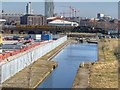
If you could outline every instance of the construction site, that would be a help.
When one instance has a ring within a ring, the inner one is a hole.
[[[0,81],[2,84],[2,88],[17,88],[19,85],[22,88],[35,88],[37,84],[40,84],[37,82],[42,82],[46,77],[57,65],[57,63],[52,61],[51,61],[47,61],[50,59],[55,56],[51,53],[56,53],[58,52],[54,51],[55,48],[62,47],[60,46],[63,42],[65,46],[66,45],[65,42],[67,40],[67,36],[62,36],[54,38],[54,40],[49,37],[38,36],[37,38],[40,39],[35,41],[33,40],[25,40],[19,41],[10,39],[10,36],[8,41],[8,38],[2,41],[2,45],[0,57],[1,77]],[[43,76],[39,79],[33,77],[33,80],[38,80],[33,83],[27,82],[30,80],[25,80],[27,81],[25,82],[30,83],[30,86],[27,86],[24,84],[25,86],[21,85],[22,83],[23,82],[24,82],[25,78],[21,79],[19,78],[22,76],[26,76],[27,79],[31,78],[31,76],[29,77],[26,75],[28,70],[28,73],[32,73],[36,75],[37,75],[37,73],[42,75]],[[31,70],[29,72],[29,68],[31,67],[32,64],[32,67]],[[17,79],[19,79],[22,81],[20,82],[16,82],[20,80]],[[36,72],[33,72],[34,70],[32,68],[34,68]],[[41,39],[42,39],[42,41],[38,41]],[[42,63],[40,64],[38,66],[38,63]],[[48,52],[53,51],[50,53]],[[26,73],[26,74],[24,73],[25,71]],[[40,73],[39,71],[40,68]],[[18,75],[21,74],[20,76]],[[59,49],[58,51],[60,51]],[[16,83],[13,83],[14,82]]]
[[[3,17],[0,20],[0,80],[0,89],[14,89],[27,90],[52,89],[62,88],[71,89],[96,89],[96,88],[101,90],[105,88],[118,90],[119,86],[119,39],[120,37],[118,31],[119,31],[118,26],[119,24],[117,20],[108,15],[101,13],[97,13],[97,18],[80,17],[82,8],[77,7],[77,3],[73,4],[68,3],[68,6],[61,4],[62,6],[57,13],[54,12],[54,5],[53,0],[49,1],[45,0],[44,10],[45,9],[44,15],[40,14],[36,14],[33,10],[33,6],[38,4],[30,2],[24,3],[26,6],[26,10],[25,14],[23,13],[8,13],[2,9],[2,13]],[[4,5],[8,5],[5,2]],[[64,8],[63,11],[61,8]]]

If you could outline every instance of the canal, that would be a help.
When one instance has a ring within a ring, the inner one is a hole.
[[[76,75],[77,71],[79,67],[80,63],[85,62],[90,62],[95,61],[97,60],[97,56],[98,52],[97,44],[71,44],[69,45],[53,58],[54,61],[58,62],[58,66],[43,82],[37,87],[40,88],[71,88],[74,81],[74,79]]]

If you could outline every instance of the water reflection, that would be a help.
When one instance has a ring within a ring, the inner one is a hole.
[[[69,45],[57,55],[52,59],[57,62],[58,62],[58,67],[43,81],[44,82],[40,84],[38,88],[71,88],[76,74],[77,70],[78,69],[81,62],[83,62],[96,61],[97,59],[97,45],[95,44],[71,44]]]

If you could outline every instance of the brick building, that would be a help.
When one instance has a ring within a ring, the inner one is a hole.
[[[39,25],[40,26],[47,25],[47,20],[45,16],[39,15],[35,15],[27,14],[21,17],[20,18],[20,24],[23,25]]]

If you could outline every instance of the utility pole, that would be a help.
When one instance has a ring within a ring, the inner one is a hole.
[[[70,16],[69,16],[71,19],[72,15],[71,16],[72,12],[71,10],[73,8],[71,6],[69,7],[70,11]]]

